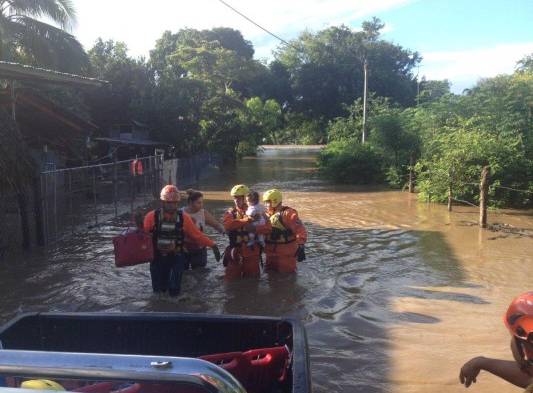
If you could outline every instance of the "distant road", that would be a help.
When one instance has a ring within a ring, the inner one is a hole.
[[[260,148],[266,150],[279,150],[283,149],[290,150],[298,150],[296,149],[305,150],[320,150],[326,147],[326,145],[260,145]]]

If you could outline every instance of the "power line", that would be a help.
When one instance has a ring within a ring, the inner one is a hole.
[[[223,0],[217,0],[221,3],[242,17],[254,25],[267,33],[286,45],[294,47],[294,46],[287,41],[282,38],[264,27],[257,23],[253,20],[241,12],[236,9],[232,6]]]

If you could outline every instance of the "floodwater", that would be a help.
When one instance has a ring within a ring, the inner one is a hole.
[[[253,279],[224,284],[222,267],[211,259],[208,271],[187,273],[184,279],[184,295],[175,300],[161,300],[152,296],[147,264],[126,269],[114,269],[111,240],[127,223],[116,221],[93,232],[65,240],[52,249],[0,262],[0,323],[23,311],[168,311],[295,316],[304,321],[308,332],[315,392],[463,392],[458,380],[459,367],[471,356],[480,355],[510,359],[509,338],[502,322],[502,314],[514,295],[533,288],[530,277],[533,273],[533,216],[532,212],[499,211],[490,213],[489,222],[502,224],[499,231],[481,231],[475,225],[478,215],[474,208],[460,207],[450,214],[444,206],[417,203],[415,195],[394,191],[334,186],[316,178],[314,163],[316,153],[306,150],[268,149],[258,157],[244,160],[235,170],[215,175],[199,184],[206,191],[207,207],[219,217],[231,203],[227,192],[233,183],[246,183],[259,191],[276,186],[284,191],[286,203],[298,210],[309,231],[308,260],[300,264],[297,276],[263,276],[259,282]],[[521,391],[483,373],[470,392],[499,393]],[[226,239],[214,236],[221,246]]]

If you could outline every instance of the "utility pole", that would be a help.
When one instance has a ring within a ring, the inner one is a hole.
[[[419,72],[420,66],[418,66],[417,77],[416,75],[417,81],[417,106],[419,106],[420,90],[420,85]]]
[[[362,144],[366,143],[365,142],[366,134],[366,117],[367,95],[367,60],[365,55],[364,62],[364,82],[363,103],[363,113],[362,134]]]

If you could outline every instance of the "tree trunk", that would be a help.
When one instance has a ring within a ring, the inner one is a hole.
[[[409,178],[409,193],[413,193],[415,192],[414,177],[414,155],[415,154],[411,153],[410,158]]]
[[[453,211],[452,210],[452,201],[453,197],[452,190],[452,186],[450,183],[448,190],[448,205],[447,207],[449,212]]]
[[[490,166],[484,166],[482,170],[481,176],[480,189],[480,217],[479,224],[481,228],[487,228],[487,214],[488,192],[488,188],[489,184],[488,184],[490,173]]]

